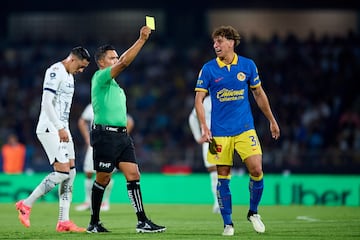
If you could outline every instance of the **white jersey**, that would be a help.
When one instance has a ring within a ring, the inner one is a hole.
[[[92,124],[94,118],[94,114],[93,109],[91,104],[88,104],[84,110],[81,115],[81,118],[85,120],[91,124]]]
[[[85,156],[83,166],[83,171],[87,173],[95,173],[95,171],[93,168],[93,150],[92,146],[89,145],[85,154]],[[91,103],[86,106],[81,115],[81,118],[90,124],[88,126],[90,132],[90,128],[94,118],[94,114],[92,106],[92,104]]]
[[[55,132],[57,133],[59,129],[65,128],[69,130],[69,118],[70,112],[74,91],[74,77],[66,71],[65,67],[60,61],[50,66],[46,71],[43,86],[43,90],[41,106],[41,110],[37,127],[36,131],[37,133],[46,132]],[[52,97],[48,98],[50,92],[54,95]]]
[[[202,135],[200,125],[197,116],[195,108],[194,107],[190,114],[189,119],[189,125],[195,140],[198,141],[201,137]],[[204,98],[203,105],[204,106],[206,125],[207,123],[208,128],[210,128],[211,120],[211,99],[209,95]]]
[[[202,135],[200,125],[195,108],[194,107],[189,116],[189,124],[190,128],[195,140],[199,141]],[[211,99],[209,95],[204,98],[203,104],[205,113],[205,120],[208,127],[209,128],[210,128],[211,120]],[[209,146],[209,142],[204,142],[202,145],[202,152],[204,164],[207,168],[214,165],[209,163],[207,160],[207,154]]]

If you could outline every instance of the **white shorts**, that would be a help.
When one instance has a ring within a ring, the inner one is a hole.
[[[88,146],[85,156],[83,166],[83,170],[85,173],[90,172],[95,173],[96,171],[94,170],[93,161],[93,148],[92,146]]]
[[[41,143],[47,155],[49,161],[52,166],[55,161],[56,160],[61,163],[68,163],[70,159],[75,159],[74,143],[73,142],[72,137],[69,131],[68,130],[69,138],[69,142],[60,142],[60,139],[58,134],[49,132],[41,133],[37,133],[37,136]]]
[[[212,164],[207,161],[207,156],[209,147],[209,143],[208,142],[204,142],[202,145],[202,151],[204,164],[206,168],[208,168],[212,166],[217,166],[213,164]]]

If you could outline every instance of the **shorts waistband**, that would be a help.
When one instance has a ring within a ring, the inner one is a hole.
[[[104,125],[96,124],[92,126],[92,128],[97,130],[104,131],[114,132],[121,133],[126,133],[127,131],[126,127],[113,126],[109,125]]]

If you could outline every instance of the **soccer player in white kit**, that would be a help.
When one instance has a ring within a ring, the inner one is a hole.
[[[56,227],[56,231],[61,232],[83,232],[87,229],[79,227],[70,220],[69,215],[70,205],[72,198],[72,190],[74,179],[76,174],[74,145],[69,128],[69,117],[74,91],[74,75],[83,72],[90,62],[90,55],[86,49],[82,47],[75,47],[65,59],[50,66],[46,71],[44,80],[40,115],[36,131],[37,136],[41,143],[47,155],[49,162],[53,167],[54,171],[47,175],[26,199],[21,200],[16,203],[16,208],[19,213],[19,221],[26,227],[30,227],[30,212],[35,201],[52,190],[55,186],[59,184],[59,210],[58,221]]]
[[[211,188],[214,200],[213,208],[213,212],[216,213],[220,213],[220,211],[217,196],[217,172],[216,165],[212,164],[210,164],[207,160],[207,155],[209,147],[209,142],[206,142],[202,141],[202,135],[200,125],[197,116],[195,108],[194,107],[190,114],[188,119],[190,128],[193,135],[197,143],[202,144],[202,153],[204,164],[208,171],[210,176]],[[204,104],[205,116],[207,125],[210,126],[211,118],[211,100],[209,96],[206,96],[203,103]]]
[[[90,143],[90,134],[89,134],[92,123],[93,123],[94,115],[93,109],[91,104],[88,104],[85,108],[80,117],[78,121],[78,126],[87,146],[86,154],[85,154],[83,166],[83,170],[86,176],[85,177],[84,187],[85,189],[85,202],[79,205],[75,209],[78,211],[83,211],[90,210],[91,206],[91,193],[93,184],[93,180],[92,178],[96,171],[94,170],[93,161],[93,149]],[[111,179],[108,185],[105,190],[104,194],[104,198],[100,209],[103,211],[108,211],[110,208],[110,194],[112,189],[113,183],[113,179]],[[134,126],[134,120],[128,113],[127,118],[127,130],[129,135]]]

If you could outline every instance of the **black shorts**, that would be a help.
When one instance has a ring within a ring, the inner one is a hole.
[[[133,141],[126,131],[120,132],[109,131],[105,129],[92,129],[90,133],[91,143],[93,150],[94,169],[97,171],[110,173],[115,169],[113,168],[118,168],[119,162],[131,162],[136,163],[135,149]]]

